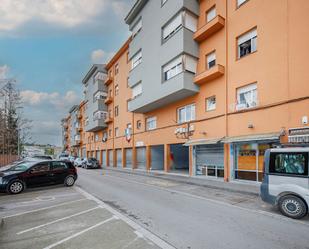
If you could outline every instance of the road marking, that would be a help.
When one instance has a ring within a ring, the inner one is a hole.
[[[126,223],[139,233],[152,242],[156,245],[163,249],[177,249],[171,245],[170,244],[151,232],[143,227],[124,215],[119,212],[94,196],[79,187],[75,186],[74,188],[82,194],[87,198],[94,201],[99,205],[100,205],[120,219]]]
[[[71,215],[58,219],[54,220],[55,221],[47,222],[47,223],[24,230],[17,233],[15,234],[19,235],[35,230],[52,224],[69,219],[73,217],[81,215],[92,211],[103,207],[97,206],[96,207],[86,210],[83,211],[75,214]]]
[[[50,249],[55,247],[65,242],[81,235],[95,228],[111,221],[116,219],[118,219],[114,216],[110,218],[96,224],[88,228],[81,231],[66,238],[55,243],[44,248],[42,249]]]
[[[66,202],[59,204],[54,205],[42,208],[32,210],[19,213],[15,214],[2,217],[4,219],[18,216],[31,213],[40,211],[45,210],[52,208],[60,207],[66,205],[71,204],[77,202],[87,200],[83,198],[84,199],[80,199],[72,201]]]
[[[210,202],[228,207],[230,207],[257,214],[261,214],[274,218],[285,221],[292,222],[299,224],[306,225],[304,226],[309,226],[309,223],[298,220],[292,219],[284,216],[269,212],[261,210],[258,210],[250,209],[224,202],[204,197],[184,192],[175,190],[171,190],[163,187],[158,186],[140,182],[132,180],[128,180],[124,178],[116,176],[106,175],[106,177],[113,178],[117,178],[129,183],[133,183],[145,186],[151,187],[168,192],[177,194],[182,195],[193,198]]]

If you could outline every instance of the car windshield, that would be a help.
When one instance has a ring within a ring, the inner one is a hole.
[[[33,162],[22,162],[18,164],[13,166],[14,167],[9,168],[10,171],[24,171],[28,169],[36,163]]]

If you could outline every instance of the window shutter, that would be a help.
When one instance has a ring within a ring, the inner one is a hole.
[[[185,27],[193,32],[195,32],[197,29],[197,18],[191,14],[187,12],[185,14],[185,20],[184,25]]]
[[[253,39],[251,38],[257,37],[257,30],[255,29],[253,30],[252,30],[243,35],[238,38],[238,46],[247,41]]]
[[[182,25],[182,12],[180,13],[169,23],[163,28],[163,36],[164,40],[166,38],[175,30],[181,25]]]

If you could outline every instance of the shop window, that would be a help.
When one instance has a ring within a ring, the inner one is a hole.
[[[257,49],[257,30],[256,28],[254,29],[239,37],[238,37],[237,41],[238,45],[238,58],[241,58],[247,55],[256,51]]]
[[[271,153],[270,162],[270,166],[269,171],[270,173],[286,175],[304,176],[308,176],[308,153]]]

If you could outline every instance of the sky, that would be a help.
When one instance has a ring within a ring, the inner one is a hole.
[[[82,100],[82,79],[93,63],[106,63],[126,40],[129,36],[128,26],[124,23],[124,18],[133,4],[135,0],[0,0],[0,79],[7,78],[17,78],[17,87],[20,91],[23,104],[23,116],[32,121],[32,141],[41,144],[51,144],[60,146],[62,144],[60,120],[66,116],[70,108]]]

